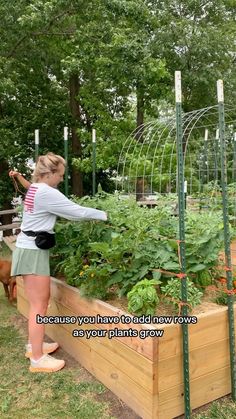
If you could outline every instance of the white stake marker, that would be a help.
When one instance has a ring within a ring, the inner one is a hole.
[[[64,141],[67,141],[68,139],[68,127],[64,127]]]
[[[223,84],[223,80],[218,80],[217,83],[217,89],[218,103],[223,102],[224,102],[224,97]]]
[[[94,129],[92,129],[92,142],[95,143],[96,143],[96,130]]]
[[[36,129],[35,132],[35,144],[39,145],[39,129]]]
[[[175,93],[176,103],[180,103],[182,102],[181,85],[181,72],[179,71],[175,71]]]

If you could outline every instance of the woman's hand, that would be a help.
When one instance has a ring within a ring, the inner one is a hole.
[[[17,176],[21,175],[18,171],[12,170],[9,171],[9,176],[12,177],[19,177]]]
[[[22,176],[22,174],[17,171],[13,170],[10,170],[9,172],[9,176],[13,178],[17,178],[18,182],[25,188],[28,189],[30,187],[31,183],[24,178],[24,176]]]

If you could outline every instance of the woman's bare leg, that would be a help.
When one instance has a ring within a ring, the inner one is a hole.
[[[37,360],[43,356],[42,348],[45,330],[45,324],[36,324],[36,315],[45,316],[47,311],[48,304],[50,296],[50,276],[44,276],[31,274],[31,275],[23,275],[25,290],[30,305],[29,312],[28,328],[29,338],[29,342],[32,346],[32,356],[34,360]]]

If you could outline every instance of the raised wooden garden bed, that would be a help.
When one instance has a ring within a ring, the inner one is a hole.
[[[116,324],[68,324],[46,325],[46,332],[51,338],[57,340],[63,349],[69,353],[99,380],[143,418],[148,419],[171,419],[184,413],[183,379],[182,364],[182,341],[181,326],[176,324],[162,325],[124,324],[120,322]],[[230,393],[229,341],[228,332],[227,307],[220,307],[207,313],[199,314],[197,324],[189,324],[191,407],[194,409],[220,397]],[[56,316],[119,316],[129,320],[130,316],[121,310],[99,300],[88,300],[81,298],[78,290],[52,277],[51,300],[47,315]],[[94,330],[93,334],[100,333],[106,334],[130,329],[137,330],[137,335],[142,330],[164,329],[164,334],[162,338],[152,337],[143,338],[131,336],[127,337],[93,337],[89,339],[85,337],[73,337],[71,333],[75,330]],[[22,278],[17,280],[18,310],[27,317],[28,303],[24,292]]]

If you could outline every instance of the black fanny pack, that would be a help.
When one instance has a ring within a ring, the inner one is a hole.
[[[32,231],[22,231],[25,235],[33,237],[36,237],[35,242],[36,246],[41,249],[49,249],[55,246],[56,242],[55,238],[55,234],[49,233],[45,231],[34,232]]]

